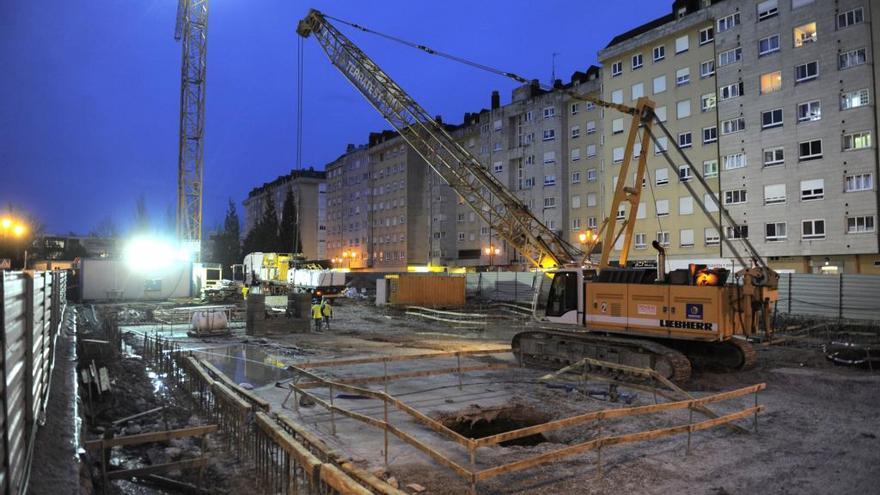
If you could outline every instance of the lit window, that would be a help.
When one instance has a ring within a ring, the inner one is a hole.
[[[801,198],[802,201],[808,201],[824,199],[824,179],[814,179],[810,180],[804,180],[800,182]]]
[[[812,22],[797,27],[793,29],[794,39],[794,47],[800,47],[807,43],[815,42],[817,38],[816,22]]]
[[[872,215],[866,216],[847,217],[847,233],[863,233],[874,232],[875,228],[875,217]]]
[[[870,148],[871,146],[871,133],[868,131],[864,131],[843,135],[843,151],[849,151]]]
[[[864,106],[867,106],[870,102],[869,90],[867,89],[868,88],[844,93],[841,94],[841,105],[840,103],[841,110],[846,110]]]
[[[771,148],[763,150],[763,165],[766,167],[772,166],[779,165],[784,163],[784,148],[780,147],[775,148]]]
[[[774,71],[776,72],[767,73],[760,76],[760,94],[766,94],[781,90],[782,80],[781,71]]]
[[[807,102],[798,104],[797,109],[798,122],[816,121],[821,119],[821,105],[819,100]]]
[[[665,46],[661,45],[653,48],[653,62],[657,62],[662,60],[665,59]]]
[[[825,223],[823,219],[818,219],[816,220],[804,220],[802,223],[802,239],[807,240],[812,240],[825,239]]]
[[[765,240],[772,242],[784,240],[787,238],[786,229],[786,222],[776,222],[774,223],[767,223],[765,226]]]

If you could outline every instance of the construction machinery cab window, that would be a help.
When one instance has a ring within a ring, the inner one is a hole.
[[[570,311],[576,311],[578,308],[578,273],[573,272],[560,272],[555,274],[550,289],[546,314],[549,316],[561,316]]]

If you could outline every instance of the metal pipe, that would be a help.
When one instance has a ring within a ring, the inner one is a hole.
[[[666,277],[666,254],[665,250],[657,240],[652,241],[653,248],[658,251],[657,276],[657,281],[664,282]]]

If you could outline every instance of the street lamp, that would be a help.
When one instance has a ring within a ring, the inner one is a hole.
[[[494,246],[490,244],[490,245],[485,248],[484,249],[485,254],[489,256],[489,265],[493,267],[494,261],[494,256],[500,255],[501,250],[498,246]]]
[[[347,268],[351,269],[351,260],[354,256],[354,252],[352,251],[343,251],[342,255],[343,259],[347,259]]]
[[[6,216],[0,219],[0,238],[5,239],[9,238],[18,239],[23,239],[28,232],[28,226],[23,222],[14,218]],[[24,269],[26,269],[27,261],[27,250],[25,246],[24,253]]]

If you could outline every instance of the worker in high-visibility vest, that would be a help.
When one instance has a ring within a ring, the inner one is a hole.
[[[311,311],[312,318],[314,322],[316,332],[320,332],[323,318],[323,313],[322,308],[317,299],[312,301]]]
[[[324,325],[327,330],[330,330],[330,320],[333,313],[333,309],[328,299],[323,298],[320,305],[321,307]]]

